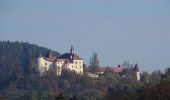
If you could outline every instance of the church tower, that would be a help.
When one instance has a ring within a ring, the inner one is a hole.
[[[134,70],[136,74],[136,78],[138,82],[139,81],[141,77],[140,74],[140,72],[138,64],[137,63],[134,67]]]

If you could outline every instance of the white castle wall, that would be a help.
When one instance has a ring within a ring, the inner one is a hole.
[[[43,74],[45,70],[45,66],[44,65],[45,61],[44,61],[43,57],[38,57],[37,61],[38,69],[40,73],[41,76]]]
[[[57,75],[61,75],[62,69],[63,68],[65,68],[72,71],[76,72],[78,74],[83,74],[83,60],[72,60],[74,61],[70,63],[66,63],[65,60],[66,59],[56,59],[56,61],[48,61],[48,59],[44,58],[41,56],[37,58],[38,66],[38,67],[40,74],[41,75],[45,74],[45,72],[51,69],[55,71],[57,74]]]
[[[68,63],[66,64],[66,68],[79,74],[83,74],[83,60],[74,60],[73,63]]]
[[[140,72],[136,72],[137,81],[141,80],[140,79]]]
[[[54,69],[55,67],[55,63],[54,63],[50,61],[45,60],[43,57],[39,57],[37,60],[39,61],[37,61],[38,63],[38,70],[39,68],[40,75],[42,75],[47,71],[50,69]]]
[[[64,61],[58,61],[60,62],[55,62],[56,71],[57,75],[61,75],[62,68],[64,65]]]
[[[77,73],[82,74],[83,74],[83,60],[75,60],[73,61],[74,65],[74,69]]]

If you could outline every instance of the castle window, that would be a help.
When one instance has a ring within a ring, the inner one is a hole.
[[[44,64],[47,65],[47,63]]]
[[[74,63],[77,64],[77,61]]]
[[[72,67],[73,69],[73,66]]]
[[[76,67],[77,69],[77,66]]]
[[[69,67],[69,64],[68,65]]]
[[[81,69],[81,66],[80,67]]]
[[[81,64],[81,61],[79,61],[79,64]]]

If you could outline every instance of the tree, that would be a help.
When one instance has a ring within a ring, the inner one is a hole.
[[[124,66],[126,68],[130,68],[131,66],[130,62],[125,60],[122,64],[122,66]]]
[[[36,90],[32,90],[30,91],[26,94],[24,99],[29,100],[38,100],[38,96],[39,96],[38,92]]]
[[[98,71],[99,71],[99,61],[97,53],[93,53],[92,57],[90,59],[90,66],[89,66],[92,73],[94,73]]]
[[[118,84],[114,84],[114,85],[108,88],[107,93],[107,98],[110,100],[136,100],[134,94],[136,93],[136,89],[133,85],[129,84],[123,83],[120,84],[119,82]]]
[[[66,100],[66,98],[64,94],[60,94],[54,99],[57,100]]]
[[[161,71],[153,71],[151,74],[150,79],[153,85],[154,84],[158,84],[161,80],[161,75],[162,75]]]
[[[161,81],[166,82],[170,82],[170,68],[166,68],[165,70],[165,74],[162,75],[161,80]]]
[[[150,74],[148,72],[144,71],[141,76],[141,82],[143,82],[145,84],[150,84]]]

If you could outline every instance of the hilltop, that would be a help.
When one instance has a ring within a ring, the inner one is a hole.
[[[50,49],[32,44],[29,43],[19,42],[1,41],[0,44],[0,100],[114,100],[145,100],[143,99],[155,100],[155,98],[166,100],[170,99],[169,90],[170,92],[170,68],[166,69],[165,74],[159,71],[155,71],[150,74],[145,71],[141,73],[141,81],[136,81],[133,74],[132,70],[127,70],[126,77],[125,78],[121,77],[121,73],[117,72],[113,72],[111,68],[107,67],[104,73],[97,78],[92,78],[85,74],[85,75],[76,74],[68,70],[64,71],[59,77],[56,73],[51,72],[47,72],[44,76],[40,77],[37,71],[37,66],[34,59],[38,57],[36,56],[41,53],[41,54],[45,55]],[[57,58],[60,54],[57,51],[52,51]],[[93,69],[92,72],[96,72]]]

